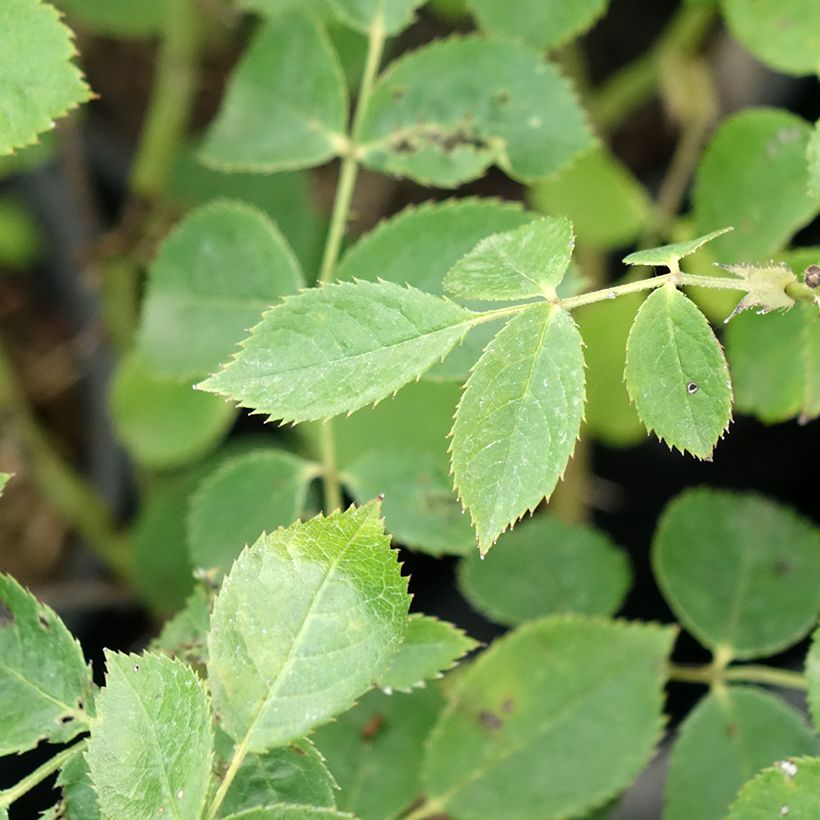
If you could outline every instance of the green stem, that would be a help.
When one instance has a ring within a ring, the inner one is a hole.
[[[4,348],[0,345],[0,412],[4,411],[8,414],[29,457],[34,479],[42,493],[54,507],[81,536],[112,571],[126,580],[131,576],[130,550],[126,537],[117,531],[111,514],[105,503],[83,477],[59,456],[57,448],[42,429],[26,399],[22,386],[16,378],[12,364]]]
[[[802,673],[759,665],[742,665],[719,668],[712,664],[693,666],[670,664],[668,668],[669,678],[674,681],[706,685],[711,687],[720,686],[728,682],[755,683],[803,690],[807,689],[808,684],[806,676]]]
[[[342,504],[341,488],[338,474],[333,429],[333,419],[328,419],[319,426],[319,447],[322,466],[322,480],[324,492],[326,513],[330,513],[341,508]]]
[[[55,755],[30,774],[13,786],[0,792],[0,810],[6,809],[50,775],[54,773],[84,749],[88,741],[83,740]]]

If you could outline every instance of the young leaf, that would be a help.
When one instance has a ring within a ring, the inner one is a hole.
[[[647,192],[626,167],[612,154],[603,148],[599,147],[584,154],[553,179],[541,181],[530,188],[528,192],[530,205],[537,211],[548,214],[566,214],[572,222],[579,240],[596,247],[606,249],[625,246],[635,240],[647,223],[651,205]]]
[[[549,299],[555,299],[555,289],[562,280],[570,262],[575,242],[572,224],[564,217],[552,217],[530,223],[514,230],[488,236],[451,268],[444,281],[444,288],[453,295],[468,299],[496,301],[517,300],[539,296]]]
[[[88,728],[88,719],[83,706],[92,687],[91,675],[78,642],[74,639],[56,613],[36,599],[8,575],[0,574],[0,755],[22,752],[35,747],[43,739],[56,743],[65,743]]]
[[[742,280],[748,291],[735,308],[732,316],[749,308],[758,307],[760,313],[768,313],[774,310],[788,310],[795,304],[795,300],[787,293],[787,288],[798,281],[796,276],[785,263],[770,263],[766,265],[720,265],[720,267]]]
[[[820,338],[820,324],[815,306],[799,303],[787,312],[761,317],[750,311],[736,317],[728,324],[725,337],[727,354],[734,382],[736,407],[738,411],[754,415],[766,423],[776,423],[798,416],[802,422],[808,422],[820,415]]]
[[[483,562],[475,552],[460,563],[458,579],[459,588],[472,606],[498,623],[511,626],[539,616],[560,613],[575,613],[593,615],[611,615],[620,608],[630,583],[629,565],[622,551],[618,550],[602,532],[591,527],[565,523],[553,517],[539,515],[530,521],[524,522],[504,536]]]
[[[298,262],[281,234],[262,212],[240,202],[216,201],[191,212],[164,242],[150,269],[139,337],[139,350],[146,361],[158,374],[180,378],[201,378],[216,370],[229,356],[266,309],[304,285]]]
[[[808,685],[807,698],[809,707],[815,728],[820,726],[820,627],[813,634],[810,648],[806,658],[805,671]]]
[[[581,337],[570,315],[557,306],[541,304],[529,308],[509,322],[491,342],[468,380],[456,413],[451,449],[456,488],[476,527],[480,551],[486,553],[500,534],[551,494],[573,451],[583,414],[584,394],[584,369]]]
[[[820,757],[799,757],[779,761],[773,766],[763,771],[745,785],[727,815],[727,820],[762,820],[785,817],[795,820],[812,820],[820,815]]]
[[[709,459],[720,436],[725,432],[731,419],[732,392],[728,369],[722,349],[706,319],[694,304],[672,285],[665,285],[652,293],[639,309],[629,334],[624,375],[628,392],[646,428],[667,444],[702,459]]]
[[[62,799],[59,805],[59,812],[56,817],[66,820],[101,820],[97,796],[91,781],[88,764],[85,756],[77,754],[68,761],[61,769],[55,785],[62,789]]]
[[[97,716],[94,721],[87,756],[92,781],[98,797],[101,812],[105,817],[154,818],[163,813],[180,818],[200,818],[207,796],[213,751],[210,708],[204,685],[192,669],[180,661],[150,654],[137,655],[106,652],[107,683],[96,699]]]
[[[394,656],[388,669],[379,677],[378,686],[386,691],[397,690],[407,692],[416,687],[424,685],[426,680],[441,677],[441,673],[453,667],[459,659],[479,645],[461,630],[449,623],[427,615],[415,614],[410,617],[403,644]]]
[[[806,150],[811,127],[799,117],[781,109],[751,109],[732,116],[721,125],[704,153],[696,174],[693,192],[695,223],[697,229],[705,232],[726,224],[733,224],[737,229],[714,242],[713,251],[722,262],[766,262],[772,254],[781,249],[798,229],[809,222],[818,211],[818,203],[807,194]]]
[[[234,398],[243,406],[287,422],[320,419],[355,410],[382,399],[420,375],[457,345],[473,324],[476,314],[448,301],[414,289],[389,283],[334,283],[291,296],[266,313],[230,363],[200,386],[204,389]]]
[[[238,771],[226,795],[221,811],[223,815],[236,813],[262,805],[280,803],[335,808],[334,792],[338,788],[321,755],[309,740],[300,740],[289,746],[271,750],[263,754],[247,756]]]
[[[704,697],[683,723],[671,753],[665,789],[664,820],[722,820],[739,789],[750,778],[773,761],[788,756],[817,754],[818,740],[799,714],[780,699],[757,689],[732,686],[718,693],[713,692]]]
[[[169,5],[168,0],[142,0],[136,3],[131,0],[57,0],[56,5],[68,12],[70,16],[99,34],[120,38],[139,37],[150,37],[162,31]]]
[[[247,750],[260,752],[296,739],[351,706],[384,671],[401,643],[406,627],[409,599],[399,567],[379,518],[379,504],[372,502],[366,506],[312,519],[262,537],[254,546],[243,551],[224,582],[213,609],[209,639],[209,678],[214,704],[224,729]]]
[[[237,412],[230,405],[216,397],[196,392],[190,385],[158,374],[133,350],[120,360],[112,385],[109,399],[112,418],[118,435],[133,457],[142,465],[156,469],[170,468],[192,461],[216,447],[233,423]]]
[[[570,3],[549,3],[542,0],[469,0],[469,4],[477,18],[479,25],[488,32],[524,42],[541,51],[549,51],[576,37],[591,27],[606,11],[608,0],[576,0]]]
[[[333,48],[319,24],[307,16],[293,13],[279,16],[262,26],[232,75],[219,113],[208,131],[202,151],[202,158],[208,164],[229,170],[249,170],[262,172],[310,167],[328,160],[337,153],[347,120],[347,101],[343,75]]]
[[[315,472],[315,466],[283,451],[256,449],[224,463],[203,481],[191,499],[188,517],[188,543],[193,565],[207,569],[216,568],[227,571],[244,546],[255,542],[262,533],[291,523],[304,512],[308,485]]]
[[[88,101],[92,95],[79,70],[71,61],[76,53],[71,32],[61,23],[59,14],[52,6],[40,0],[4,0],[0,9],[0,53],[3,57],[0,67],[0,87],[3,91],[0,100],[0,157],[35,142],[39,134],[55,127],[54,120],[61,118],[82,103]]]
[[[578,815],[607,801],[631,782],[647,762],[662,731],[662,693],[664,665],[676,633],[669,629],[560,616],[530,622],[498,640],[464,673],[429,738],[422,777],[430,815],[439,812],[465,820],[493,817],[529,817],[554,818]]]
[[[819,73],[820,67],[820,6],[813,0],[721,0],[722,8],[732,34],[758,58],[778,70],[789,74],[804,75]]]
[[[386,34],[390,35],[398,33],[410,25],[413,20],[414,12],[417,7],[423,4],[426,0],[328,0],[330,7],[343,22],[361,32],[367,34],[371,27],[378,22]]]
[[[353,812],[363,820],[382,820],[400,815],[422,791],[420,779],[424,743],[443,704],[443,698],[436,687],[428,687],[403,696],[388,696],[379,691],[369,692],[355,708],[339,716],[336,721],[318,729],[315,739],[341,789],[337,798],[338,809]]]
[[[710,233],[690,240],[649,249],[633,252],[622,260],[625,265],[657,266],[664,266],[672,269],[676,268],[681,259],[694,253],[708,243],[734,229],[730,227],[725,227]]]
[[[652,555],[655,575],[666,599],[686,629],[711,650],[721,646],[731,651],[732,657],[745,659],[771,655],[795,643],[813,627],[820,612],[820,590],[815,582],[820,569],[820,533],[813,525],[786,508],[761,497],[700,489],[685,492],[667,506],[655,534]]]
[[[210,626],[210,606],[209,597],[203,585],[197,585],[182,608],[164,624],[161,633],[150,643],[150,650],[173,658],[178,657],[190,665],[204,665],[207,661],[207,636]]]
[[[482,239],[491,234],[515,229],[536,220],[539,216],[523,209],[516,203],[485,199],[458,199],[435,203],[428,202],[417,208],[408,208],[383,223],[356,243],[343,257],[337,272],[338,280],[365,279],[369,281],[385,280],[414,287],[431,294],[443,295],[443,280],[449,270]],[[493,323],[475,329],[443,362],[434,366],[427,374],[428,378],[457,380],[461,385],[498,328]]]
[[[550,176],[565,167],[573,158],[593,145],[594,138],[569,84],[553,65],[536,52],[511,43],[472,36],[435,42],[398,60],[383,75],[372,96],[361,128],[362,161],[372,168],[440,187],[452,187],[479,177],[489,165],[496,164],[513,177],[526,182]]]

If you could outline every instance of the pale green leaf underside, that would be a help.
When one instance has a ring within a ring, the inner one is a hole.
[[[150,268],[138,342],[141,354],[157,373],[180,378],[203,378],[228,360],[236,345],[258,321],[263,312],[287,294],[296,292],[304,284],[298,262],[280,232],[262,212],[241,202],[221,200],[201,207],[188,214],[164,243]]]
[[[74,18],[97,33],[117,37],[148,37],[160,32],[163,28],[170,3],[166,0],[141,0],[137,3],[132,0],[59,0],[54,4],[64,9]]]
[[[670,446],[704,459],[710,458],[717,441],[727,428],[731,418],[732,393],[728,369],[722,349],[706,319],[693,302],[670,284],[651,293],[638,311],[629,335],[624,375],[628,392],[644,425]]]
[[[261,534],[292,523],[304,510],[308,484],[314,473],[314,466],[286,452],[273,450],[255,450],[238,456],[222,465],[202,482],[191,500],[188,518],[188,543],[193,566],[227,571],[244,546],[254,543]]]
[[[44,739],[54,743],[66,742],[88,728],[84,704],[91,688],[91,676],[79,645],[56,614],[50,608],[39,602],[8,575],[0,574],[0,755],[30,750]]]
[[[692,254],[708,243],[720,236],[734,229],[730,227],[725,227],[690,240],[635,252],[630,254],[622,260],[625,265],[662,266],[673,267],[680,259]]]
[[[480,550],[485,554],[501,533],[552,493],[573,451],[583,415],[584,393],[584,369],[581,337],[569,313],[546,303],[531,307],[510,321],[490,343],[466,384],[457,412],[452,433],[452,464],[456,489],[476,528]]]
[[[744,786],[727,816],[727,820],[767,820],[786,816],[791,820],[812,820],[820,816],[820,757],[800,757],[780,761],[754,778]],[[781,812],[784,806],[788,809],[786,813]]]
[[[190,384],[159,375],[146,363],[135,350],[120,359],[113,381],[109,398],[112,419],[119,438],[136,460],[143,465],[159,469],[173,467],[195,459],[215,447],[233,423],[236,414],[234,408],[217,397],[196,392]]]
[[[315,739],[341,789],[336,798],[339,809],[353,812],[364,820],[381,820],[399,815],[421,792],[420,773],[424,743],[443,704],[442,697],[436,687],[427,687],[406,695],[388,696],[377,690],[368,693],[357,706],[342,715],[333,723],[320,728],[315,735]]]
[[[818,750],[818,740],[799,714],[781,700],[758,689],[729,686],[719,697],[709,693],[687,717],[680,729],[671,753],[665,789],[664,820],[722,820],[741,786],[759,771],[776,760],[791,756],[816,754]]]
[[[0,157],[36,141],[38,135],[54,128],[54,121],[91,98],[91,93],[79,70],[71,61],[76,54],[71,33],[61,22],[56,9],[41,0],[4,0],[0,9],[0,117]]]
[[[293,13],[280,16],[264,25],[251,43],[231,76],[221,108],[206,137],[202,151],[203,160],[209,164],[235,170],[270,171],[314,166],[330,159],[336,153],[338,138],[346,128],[347,104],[343,75],[331,43],[318,23],[305,16]]]
[[[553,3],[542,0],[468,0],[480,26],[488,32],[519,40],[543,51],[550,50],[579,35],[592,26],[606,11],[608,0],[574,0],[570,2]]]
[[[364,163],[377,170],[448,188],[481,176],[487,167],[495,163],[514,178],[529,182],[557,172],[595,141],[570,86],[554,66],[536,52],[511,43],[472,36],[439,41],[397,60],[383,75],[372,96],[360,133]]]
[[[820,568],[820,533],[813,525],[790,510],[764,498],[702,489],[686,492],[666,508],[653,541],[653,566],[661,589],[684,627],[708,648],[728,647],[736,658],[766,657],[795,643],[815,625],[820,611],[820,590],[816,582]]]
[[[722,0],[722,8],[732,34],[757,57],[777,70],[790,74],[801,75],[820,73],[820,5],[814,0]]]
[[[564,217],[552,217],[533,222],[513,230],[488,236],[451,268],[444,281],[444,287],[449,293],[462,298],[493,301],[515,300],[538,296],[554,298],[556,288],[563,278],[570,262],[574,246],[574,234],[571,222]]]
[[[207,796],[213,750],[210,707],[204,684],[192,669],[183,662],[152,654],[130,655],[109,652],[106,656],[107,673],[106,684],[96,699],[96,715],[87,754],[90,771],[103,816],[147,820],[164,813],[172,818],[200,818]]]
[[[565,523],[553,517],[538,515],[530,521],[522,522],[513,531],[502,536],[496,546],[482,561],[476,552],[460,563],[459,589],[475,608],[500,624],[515,625],[540,616],[561,613],[574,613],[590,615],[611,615],[620,608],[630,583],[629,565],[622,551],[618,550],[603,533],[591,527]]]
[[[388,669],[379,677],[378,684],[382,689],[407,692],[416,687],[424,685],[425,681],[440,677],[442,673],[453,667],[460,658],[477,646],[477,642],[453,625],[430,616],[415,614],[410,618],[402,645],[394,656]]]
[[[818,202],[810,197],[807,190],[806,150],[811,128],[803,119],[783,110],[760,108],[746,110],[724,121],[705,150],[695,176],[693,199],[696,230],[705,232],[726,224],[735,225],[735,231],[716,240],[712,249],[719,261],[726,263],[766,262],[788,242],[789,238],[818,212]]]
[[[328,0],[329,6],[342,22],[366,34],[372,25],[378,21],[388,35],[395,34],[408,26],[412,22],[415,9],[427,0]]]
[[[397,562],[379,518],[379,505],[375,503],[297,524],[263,537],[240,555],[226,579],[214,606],[209,637],[209,677],[214,705],[224,729],[238,742],[244,742],[251,751],[260,751],[292,741],[351,706],[385,670],[404,635],[409,597]]]
[[[810,648],[806,658],[805,667],[805,672],[808,684],[807,698],[815,729],[820,725],[820,628],[813,633]]]
[[[433,809],[463,820],[577,816],[605,802],[625,787],[645,765],[662,730],[664,668],[675,630],[561,616],[530,622],[499,639],[464,673],[429,739],[423,771],[424,788]]]
[[[228,396],[243,406],[285,421],[317,420],[356,410],[386,397],[427,370],[459,343],[476,318],[474,313],[444,299],[390,283],[355,282],[326,285],[285,299],[281,304],[267,312],[231,362],[201,385],[204,389]]]

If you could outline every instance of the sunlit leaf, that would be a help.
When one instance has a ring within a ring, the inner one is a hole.
[[[623,263],[627,265],[658,266],[675,267],[679,260],[694,253],[706,244],[733,230],[731,227],[725,227],[708,234],[689,240],[658,247],[633,252],[623,259]]]
[[[727,820],[768,820],[772,818],[787,817],[791,820],[812,820],[820,815],[820,757],[800,757],[783,760],[759,774],[745,785],[727,815]]]

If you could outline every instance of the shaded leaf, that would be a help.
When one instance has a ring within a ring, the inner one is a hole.
[[[694,253],[708,243],[734,229],[730,227],[725,227],[694,239],[653,248],[637,251],[630,254],[622,260],[625,265],[665,266],[671,269],[675,268],[679,260]]]
[[[55,127],[55,120],[63,117],[80,104],[89,100],[92,94],[72,59],[76,54],[72,33],[61,23],[59,15],[52,6],[40,0],[4,0],[0,12],[0,53],[3,57],[0,67],[0,87],[3,91],[0,101],[0,156],[10,154],[17,149],[36,142],[38,135]]]
[[[304,284],[298,262],[277,228],[257,209],[240,202],[224,200],[210,203],[191,212],[164,242],[150,268],[139,336],[139,350],[145,360],[159,374],[181,378],[200,378],[212,372],[229,359],[237,344],[258,321],[263,312],[282,297],[299,289]]]
[[[675,633],[670,629],[559,616],[530,622],[498,640],[463,674],[429,739],[422,773],[430,814],[441,812],[463,819],[527,817],[554,818],[578,815],[603,803],[627,786],[648,761],[662,730],[662,694],[664,667]]]
[[[197,585],[186,601],[184,605],[172,618],[165,622],[161,632],[150,644],[151,651],[179,658],[192,665],[196,664],[201,665],[207,663],[207,636],[210,626],[210,603],[209,596],[203,585]]]
[[[555,289],[562,280],[570,262],[575,242],[572,224],[564,217],[554,217],[536,221],[513,230],[488,236],[454,265],[445,278],[444,286],[447,291],[462,298],[493,301],[518,300],[538,296],[555,299]]]
[[[295,739],[351,706],[385,670],[404,636],[409,597],[388,537],[384,536],[377,502],[275,531],[241,553],[223,584],[213,609],[209,639],[209,677],[214,705],[224,730],[251,751],[260,752]]]
[[[757,689],[744,687],[729,687],[718,692],[714,691],[703,698],[680,727],[670,758],[665,790],[664,820],[722,820],[740,787],[761,769],[786,756],[817,753],[818,740],[798,713],[778,698]]]
[[[91,782],[88,763],[84,755],[77,754],[68,761],[61,769],[55,785],[62,789],[62,799],[60,805],[60,813],[55,816],[69,820],[100,820],[101,816],[98,804],[97,795]]]
[[[504,535],[484,561],[475,552],[460,564],[458,580],[461,592],[476,609],[500,624],[514,625],[540,616],[559,613],[575,613],[591,615],[611,615],[621,607],[630,583],[629,565],[624,554],[599,530],[579,524],[568,524],[552,517],[539,515]]]
[[[33,749],[43,738],[53,743],[65,743],[89,727],[84,705],[92,687],[91,674],[79,645],[53,610],[38,601],[9,575],[0,574],[0,755]]]
[[[371,168],[440,187],[453,187],[480,176],[493,163],[515,178],[525,182],[547,177],[565,167],[572,159],[593,144],[594,138],[572,90],[556,68],[535,52],[511,43],[472,36],[435,42],[395,61],[385,72],[374,91],[361,129],[362,161]]]
[[[820,757],[799,757],[781,761],[758,775],[745,785],[727,815],[727,820],[764,820],[786,816],[791,820],[812,820],[820,815]],[[783,813],[784,806],[788,811]]]
[[[377,21],[387,34],[396,34],[412,23],[415,9],[426,1],[424,0],[327,0],[330,7],[344,23],[366,34]]]
[[[805,669],[807,681],[807,698],[815,729],[820,723],[820,628],[813,633],[810,648],[806,658]]]
[[[820,531],[787,508],[759,496],[701,489],[684,492],[666,507],[655,535],[652,555],[655,575],[666,599],[686,629],[709,649],[727,648],[736,659],[768,656],[795,643],[813,627],[820,612],[820,590],[815,582],[820,566]]]
[[[731,418],[732,392],[728,369],[722,349],[706,319],[696,306],[671,284],[654,290],[639,309],[629,334],[624,375],[628,392],[645,427],[670,446],[703,459],[709,459],[718,440],[727,428]]]
[[[130,655],[106,652],[107,676],[105,686],[96,699],[97,712],[86,756],[102,814],[109,817],[153,818],[162,813],[193,820],[201,816],[207,795],[213,751],[210,708],[204,685],[191,668],[179,661],[152,654]]]
[[[820,198],[820,120],[818,120],[815,125],[807,150],[807,157],[809,165],[809,193],[815,198]]]
[[[346,127],[347,101],[343,75],[336,56],[325,32],[309,17],[293,13],[279,16],[262,26],[231,76],[220,111],[207,133],[202,151],[203,160],[211,165],[232,170],[273,171],[309,167],[322,163],[335,155]],[[310,60],[304,61],[304,54],[310,54]]]
[[[117,37],[148,37],[162,32],[169,4],[168,0],[141,0],[135,3],[131,0],[57,0],[56,5],[66,11],[71,17],[99,34]]]
[[[229,396],[244,406],[285,421],[303,421],[330,417],[381,400],[421,374],[462,340],[477,315],[448,301],[411,288],[388,283],[333,283],[292,296],[266,313],[230,363],[201,385],[203,389]]]
[[[499,535],[527,512],[532,510],[546,497],[550,496],[573,451],[583,414],[584,386],[582,339],[570,315],[555,305],[541,304],[530,307],[509,322],[491,342],[469,378],[457,410],[452,436],[452,460],[456,489],[476,528],[481,553],[486,553]]]

